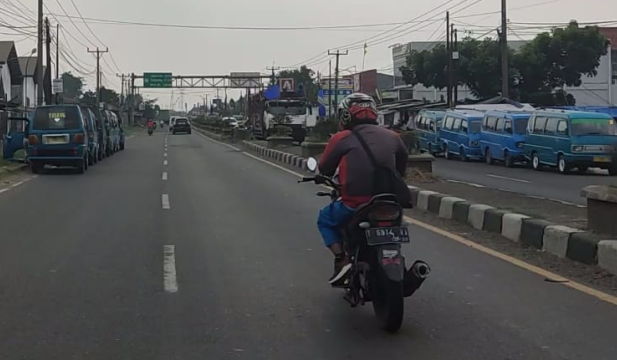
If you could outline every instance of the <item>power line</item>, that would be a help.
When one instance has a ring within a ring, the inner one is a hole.
[[[94,46],[98,46],[96,44],[87,37],[75,23],[72,18],[73,17],[69,17],[69,19],[71,23],[75,28],[82,36],[82,37],[92,45]],[[57,5],[58,4],[65,15],[69,16],[68,14],[62,5],[59,0],[56,0]]]
[[[86,27],[89,31],[94,37],[101,45],[105,46],[105,45],[97,36],[92,30],[85,20],[79,9],[75,3],[74,0],[70,0],[73,6],[77,12],[82,21]],[[55,0],[57,1],[59,0]]]

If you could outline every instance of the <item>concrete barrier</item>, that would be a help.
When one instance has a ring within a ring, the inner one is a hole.
[[[490,209],[495,209],[492,207],[487,205],[481,204],[473,204],[469,206],[467,222],[476,229],[481,230],[483,229],[485,216],[485,212]]]
[[[614,274],[617,274],[617,240],[603,240],[598,243],[598,265],[603,268]]]
[[[419,191],[418,195],[417,204],[417,208],[424,211],[428,211],[429,197],[429,196],[433,194],[437,194],[437,193],[433,191],[429,191],[424,190],[420,191]]]
[[[560,225],[549,225],[544,229],[543,242],[543,250],[557,256],[561,258],[566,258],[566,254],[570,237],[572,233],[581,232],[580,230]]]
[[[566,253],[567,258],[573,260],[581,262],[589,265],[593,265],[597,264],[598,245],[600,241],[598,237],[590,233],[584,232],[570,234],[570,240],[569,238],[568,247]]]
[[[551,224],[545,220],[537,219],[533,219],[524,219],[522,223],[520,238],[520,242],[524,245],[531,246],[538,249],[542,249],[543,245],[544,229]]]
[[[420,189],[416,188],[409,187],[409,189],[411,197],[411,201],[414,207],[417,207],[418,201],[419,192],[421,191]]]
[[[521,231],[522,223],[524,219],[529,219],[530,217],[525,215],[513,213],[505,214],[502,219],[502,230],[501,235],[512,241],[519,242]]]
[[[502,230],[502,226],[503,216],[512,212],[509,211],[496,209],[493,208],[486,211],[484,215],[484,219],[483,230],[488,231],[494,233],[501,234]]]
[[[455,203],[460,202],[464,202],[465,200],[460,198],[454,197],[445,197],[441,199],[441,201],[439,211],[439,217],[447,219],[452,219],[453,217],[453,207]]]
[[[457,221],[463,223],[467,223],[468,219],[469,207],[472,204],[466,201],[462,201],[464,202],[458,202],[454,203],[453,208],[453,214],[452,218]]]
[[[437,193],[439,194],[433,194],[429,195],[428,203],[428,207],[427,208],[429,212],[437,214],[439,213],[440,209],[441,202],[444,197],[446,197],[446,195]]]

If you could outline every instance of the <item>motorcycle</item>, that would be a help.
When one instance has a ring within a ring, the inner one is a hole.
[[[382,329],[393,334],[401,328],[404,312],[404,299],[413,295],[428,277],[431,271],[429,265],[423,261],[417,261],[406,271],[405,259],[401,252],[401,245],[411,241],[408,229],[403,222],[403,209],[393,194],[380,194],[375,196],[366,204],[358,208],[353,218],[342,230],[344,248],[350,259],[352,266],[344,285],[335,287],[342,287],[345,291],[344,299],[354,308],[367,302],[372,302],[374,312]],[[305,177],[297,182],[312,182],[325,185],[333,189],[329,192],[321,191],[316,193],[317,196],[329,196],[332,202],[337,201],[340,197],[340,186],[336,179],[317,174],[313,177]],[[309,157],[307,166],[311,172],[317,172],[317,160]]]

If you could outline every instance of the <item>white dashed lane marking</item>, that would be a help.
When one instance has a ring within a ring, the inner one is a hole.
[[[165,210],[170,210],[170,206],[169,195],[167,194],[162,194],[162,208]]]

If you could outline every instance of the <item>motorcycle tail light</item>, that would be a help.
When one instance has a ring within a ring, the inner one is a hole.
[[[393,205],[383,205],[374,208],[369,211],[368,215],[368,219],[373,222],[392,221],[398,219],[401,215],[401,211],[400,207]]]

